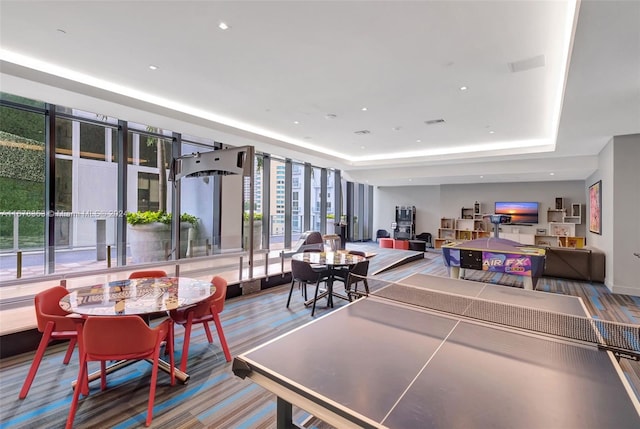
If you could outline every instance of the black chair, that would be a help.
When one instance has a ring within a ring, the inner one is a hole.
[[[324,244],[324,241],[321,233],[317,231],[313,231],[309,233],[308,233],[307,237],[305,240],[304,244],[306,245],[313,244],[317,244],[319,243]]]
[[[376,233],[376,240],[377,242],[379,238],[389,238],[391,237],[389,232],[388,231],[383,229],[379,229]]]
[[[433,248],[432,239],[432,234],[427,232],[422,232],[424,233],[419,234],[415,237],[417,241],[418,240],[425,241],[426,243],[425,247],[432,248]]]
[[[321,233],[317,231],[311,231],[305,233],[306,237],[302,245],[298,250],[298,252],[315,251],[324,251],[324,240]]]
[[[325,272],[316,269],[306,262],[292,259],[291,264],[292,281],[287,303],[286,307],[289,307],[292,294],[296,281],[303,290],[303,296],[306,301],[307,297],[307,285],[311,284],[315,284],[315,293],[313,303],[311,316],[314,316],[319,287],[320,283],[327,280]]]
[[[348,277],[350,270],[348,267],[345,267],[334,270],[334,278],[339,281],[343,282],[346,286]],[[348,253],[350,254],[359,256],[366,257],[366,253],[364,251],[354,250],[349,250]]]
[[[350,301],[354,295],[356,297],[360,296],[357,290],[359,283],[363,283],[365,290],[366,295],[369,296],[369,287],[367,279],[369,264],[370,260],[365,260],[354,265],[349,272],[345,286],[345,290]],[[353,290],[351,290],[351,286],[355,286]]]

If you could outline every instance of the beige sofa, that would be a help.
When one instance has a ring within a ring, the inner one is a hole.
[[[604,283],[605,279],[605,254],[600,250],[593,248],[574,248],[552,247],[545,247],[546,253],[545,268],[542,276],[558,277],[593,282]]]

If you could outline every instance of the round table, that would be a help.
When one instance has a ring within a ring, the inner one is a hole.
[[[328,275],[327,282],[327,290],[320,294],[317,298],[328,297],[328,305],[332,307],[333,303],[332,297],[335,296],[349,301],[349,296],[338,294],[333,291],[333,283],[335,279],[336,269],[343,267],[350,267],[365,260],[363,256],[351,254],[346,251],[338,251],[334,252],[306,252],[293,254],[292,259],[309,263],[315,265],[322,265],[327,266]],[[312,299],[305,302],[307,306],[312,304],[314,300]]]
[[[192,305],[204,300],[215,293],[215,287],[211,282],[183,277],[164,277],[162,278],[144,278],[121,280],[74,289],[59,301],[60,307],[67,312],[81,315],[85,317],[127,315],[137,315],[148,318],[150,315]],[[106,372],[111,373],[136,361],[124,360],[115,363],[107,367]],[[174,372],[177,379],[186,385],[190,376],[175,367]],[[158,367],[169,374],[170,364],[161,359]],[[100,370],[89,375],[89,382],[100,377]]]
[[[69,312],[89,316],[140,315],[147,315],[176,309],[198,303],[214,294],[215,288],[211,282],[182,277],[165,277],[163,278],[145,278],[121,280],[74,289],[60,301],[61,308]]]

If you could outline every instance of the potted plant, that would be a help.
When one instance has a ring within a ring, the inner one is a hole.
[[[254,213],[253,220],[253,229],[254,245],[254,249],[261,249],[262,233],[262,223],[263,215],[260,213]],[[245,250],[249,248],[249,213],[245,211],[243,215],[244,225],[243,224],[244,236],[244,246],[243,246]]]
[[[171,224],[172,214],[161,211],[146,211],[142,212],[131,212],[127,213],[128,232],[128,242],[130,246],[132,259],[134,263],[139,263],[166,260],[171,251]],[[180,247],[180,257],[186,256],[190,230],[195,230],[198,223],[198,218],[192,215],[184,213],[180,217],[181,238]]]

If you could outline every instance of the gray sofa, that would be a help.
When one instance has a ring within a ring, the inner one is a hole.
[[[605,279],[605,254],[600,250],[593,248],[580,248],[545,247],[546,253],[545,268],[542,276],[557,277],[592,282],[604,283]]]

